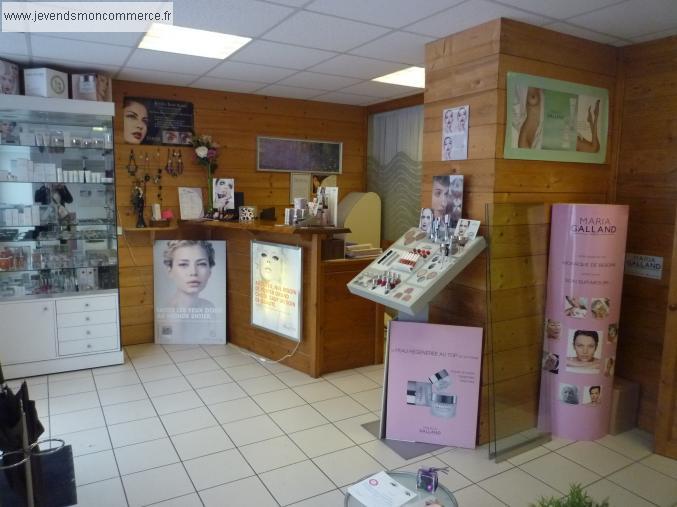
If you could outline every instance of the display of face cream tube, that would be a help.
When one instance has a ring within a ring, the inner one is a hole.
[[[426,382],[408,381],[407,384],[407,390],[406,394],[407,404],[411,405],[426,406],[430,406],[432,398],[432,385]]]
[[[457,403],[457,395],[434,394],[432,397],[431,414],[438,417],[447,418],[451,418],[456,415]]]
[[[448,373],[446,369],[443,369],[428,377],[429,382],[432,384],[436,391],[439,391],[445,389],[451,385],[451,380]]]

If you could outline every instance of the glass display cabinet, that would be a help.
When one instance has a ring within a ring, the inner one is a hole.
[[[26,376],[122,363],[119,334],[117,247],[115,204],[113,127],[114,104],[110,103],[18,96],[0,95],[0,319],[4,328],[0,338],[0,360],[7,378]]]

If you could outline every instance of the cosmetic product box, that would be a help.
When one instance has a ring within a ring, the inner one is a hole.
[[[636,426],[639,403],[639,393],[640,387],[638,383],[615,376],[614,381],[611,404],[611,414],[609,428],[609,433],[615,435],[626,431],[632,429]]]
[[[68,74],[49,68],[43,67],[41,68],[24,69],[24,75],[25,95],[68,99]]]
[[[112,102],[112,81],[110,76],[99,73],[85,73],[81,74],[71,74],[71,95],[73,99],[96,101],[98,100]]]

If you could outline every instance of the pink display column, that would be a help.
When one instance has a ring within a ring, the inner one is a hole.
[[[543,365],[544,387],[550,391],[550,420],[552,435],[575,440],[594,440],[606,435],[608,430],[618,333],[628,215],[628,206],[581,204],[555,204],[552,211]],[[543,410],[548,407],[541,405],[541,421],[545,420]]]

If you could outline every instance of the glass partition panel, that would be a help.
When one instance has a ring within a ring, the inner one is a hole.
[[[493,203],[486,206],[486,234],[488,242],[487,267],[487,346],[489,350],[485,356],[491,363],[486,369],[489,376],[490,454],[499,462],[548,441],[550,437],[547,417],[539,419],[539,406],[549,407],[548,402],[539,399],[541,391],[541,369],[543,346],[543,329],[546,289],[549,230],[549,206],[542,203]]]

